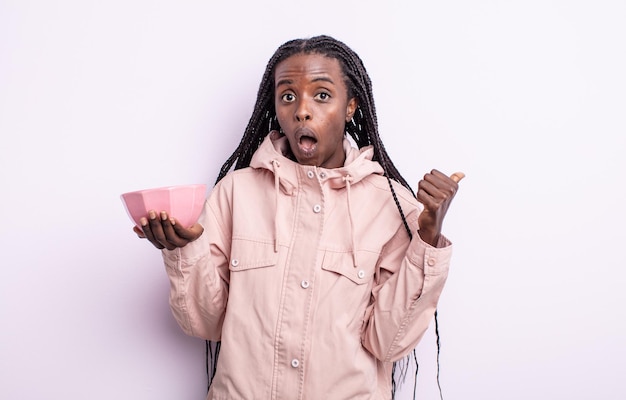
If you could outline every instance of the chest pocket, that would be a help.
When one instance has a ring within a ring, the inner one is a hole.
[[[229,270],[234,272],[269,267],[277,264],[279,254],[275,252],[273,244],[243,239],[233,239],[231,249],[229,264]]]
[[[376,267],[379,256],[377,253],[365,251],[357,251],[357,260],[358,264],[355,268],[352,253],[348,252],[341,252],[325,251],[324,260],[321,269],[339,274],[358,285],[362,285],[371,282],[375,274]]]

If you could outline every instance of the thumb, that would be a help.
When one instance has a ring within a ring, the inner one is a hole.
[[[456,183],[457,183],[461,181],[465,176],[466,175],[462,172],[455,172],[449,177]]]
[[[147,238],[146,237],[142,229],[137,226],[135,226],[134,225],[133,230],[138,237],[143,239]]]

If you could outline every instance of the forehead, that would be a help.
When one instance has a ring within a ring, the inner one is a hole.
[[[333,58],[320,54],[305,54],[301,53],[293,55],[282,61],[276,66],[274,74],[276,85],[285,79],[304,77],[313,77],[325,76],[329,78],[336,84],[343,84],[343,73],[339,61]]]

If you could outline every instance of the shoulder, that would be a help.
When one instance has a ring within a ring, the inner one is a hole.
[[[413,193],[407,188],[398,182],[392,179],[388,179],[384,176],[376,174],[373,174],[364,179],[364,183],[368,185],[378,192],[384,193],[389,196],[393,196],[391,188],[393,188],[393,192],[403,208],[419,208],[420,204]]]
[[[270,171],[247,167],[230,172],[219,181],[215,185],[211,191],[209,197],[211,199],[219,199],[224,200],[231,197],[236,193],[243,193],[241,192],[253,193],[264,189],[269,185],[273,185],[273,179]]]
[[[258,168],[249,167],[245,167],[237,170],[232,171],[227,174],[219,181],[215,185],[213,190],[223,190],[226,188],[235,186],[245,182],[246,184],[250,181],[257,182],[259,178],[264,175],[271,174],[271,172],[267,170]]]

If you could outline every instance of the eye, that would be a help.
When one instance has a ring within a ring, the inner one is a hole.
[[[286,93],[281,96],[281,100],[288,103],[292,102],[295,100],[295,96],[291,93]]]
[[[326,101],[330,99],[330,94],[326,92],[321,92],[316,95],[316,98],[322,101]]]

